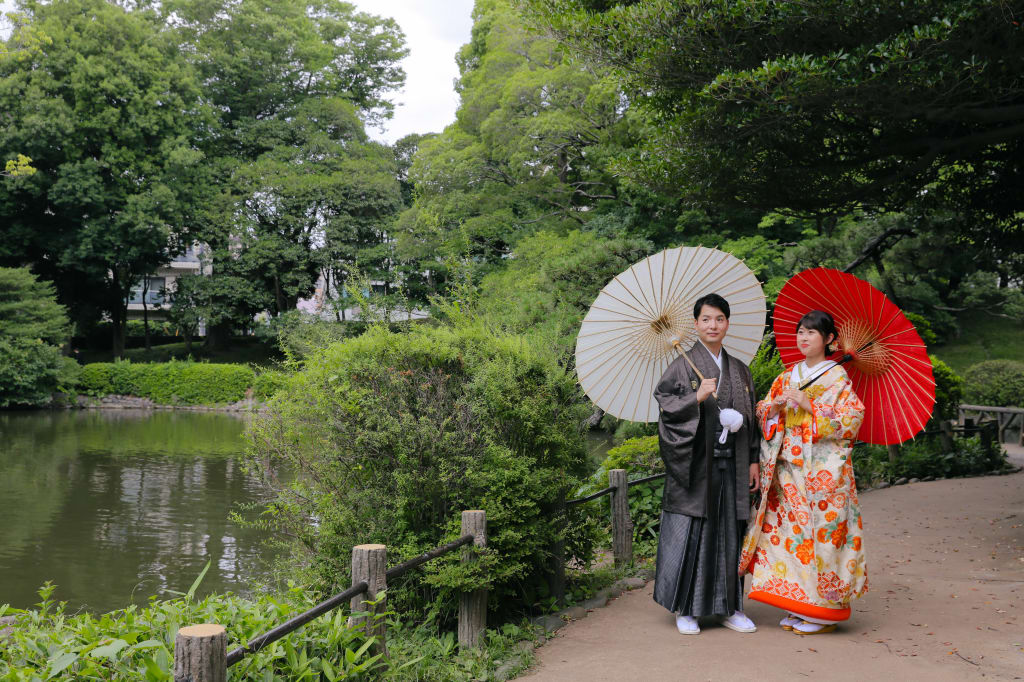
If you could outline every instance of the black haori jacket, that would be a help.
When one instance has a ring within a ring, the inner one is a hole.
[[[684,358],[680,356],[673,361],[660,380],[654,393],[661,409],[659,423],[659,450],[668,472],[661,508],[665,511],[697,517],[706,517],[707,477],[706,438],[714,439],[720,427],[718,410],[728,407],[745,414],[744,424],[735,435],[736,488],[736,513],[739,520],[748,520],[750,507],[748,471],[750,463],[758,462],[760,439],[753,417],[756,401],[749,366],[731,357],[722,348],[722,373],[711,355],[699,341],[688,353],[694,364],[706,378],[718,378],[718,400],[710,395],[702,404],[696,401],[696,390],[700,381]]]

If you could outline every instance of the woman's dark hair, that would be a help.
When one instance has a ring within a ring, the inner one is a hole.
[[[728,320],[730,316],[730,308],[728,302],[721,296],[715,293],[711,293],[698,298],[694,305],[693,316],[695,320],[699,318],[701,309],[705,305],[720,310]]]
[[[819,310],[812,310],[804,315],[799,321],[794,332],[798,332],[801,327],[818,331],[822,336],[825,341],[825,356],[829,355],[835,352],[828,340],[830,335],[834,337],[832,343],[838,339],[838,335],[833,317],[829,313]]]

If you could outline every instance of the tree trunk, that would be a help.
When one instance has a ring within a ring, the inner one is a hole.
[[[121,281],[114,269],[112,269],[112,287],[115,299],[111,308],[112,336],[112,351],[114,358],[124,359],[125,343],[125,321],[127,316],[128,296],[130,292],[125,292],[121,285]]]
[[[148,310],[147,297],[149,289],[149,277],[143,277],[142,299],[144,318],[144,341],[145,349],[147,352],[151,350],[151,344],[150,331],[148,317]]]
[[[873,256],[873,260],[881,278],[884,286],[885,292],[892,301],[898,306],[902,308],[903,306],[896,294],[891,280],[885,268],[881,257],[879,253],[875,252]]]

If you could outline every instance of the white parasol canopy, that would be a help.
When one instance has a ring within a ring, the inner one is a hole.
[[[580,384],[592,401],[607,413],[619,418],[641,422],[658,421],[659,411],[653,392],[662,375],[677,355],[673,340],[688,350],[697,340],[692,309],[696,300],[706,294],[717,293],[727,300],[731,310],[729,331],[722,343],[730,355],[746,363],[752,360],[762,340],[766,316],[765,296],[756,277],[744,263],[729,253],[706,247],[680,247],[666,250],[638,262],[612,280],[599,294],[583,321],[576,345],[576,369]]]

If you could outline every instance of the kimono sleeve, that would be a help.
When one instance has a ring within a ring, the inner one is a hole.
[[[690,483],[694,444],[701,417],[700,405],[696,399],[696,394],[688,384],[685,370],[675,364],[670,366],[659,382],[654,392],[654,396],[661,409],[659,424],[659,450],[667,471],[683,488],[688,488]]]
[[[846,378],[832,394],[834,400],[813,401],[812,444],[823,440],[850,440],[856,437],[864,417],[865,407],[854,391],[850,380]]]
[[[686,383],[688,375],[673,363],[662,377],[654,392],[654,396],[659,404],[661,412],[661,421],[669,423],[682,423],[699,418],[699,404],[696,398],[696,394]]]

